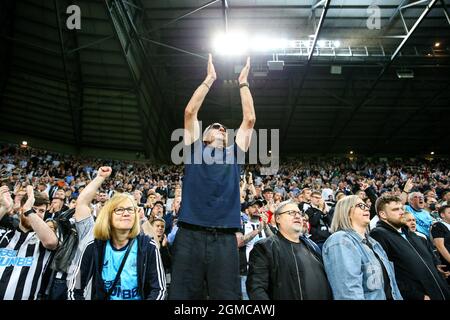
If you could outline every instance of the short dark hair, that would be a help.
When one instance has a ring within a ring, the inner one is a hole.
[[[34,193],[35,202],[34,203],[35,206],[48,205],[50,202],[48,197],[45,193],[39,192],[35,190]],[[28,199],[28,195],[26,194],[22,197],[21,202],[21,206],[23,206],[26,202]]]
[[[440,207],[438,211],[439,215],[443,214],[444,213],[446,209],[450,208],[450,205],[446,205],[441,207]]]
[[[390,193],[385,193],[376,200],[375,205],[376,211],[378,215],[379,213],[379,212],[384,210],[386,205],[392,202],[400,202],[402,201],[400,197],[394,195],[388,194]]]

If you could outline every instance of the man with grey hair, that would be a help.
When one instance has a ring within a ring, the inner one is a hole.
[[[248,294],[251,300],[327,300],[332,298],[331,290],[325,273],[320,251],[302,236],[304,229],[303,220],[305,216],[296,203],[291,201],[285,201],[280,204],[273,215],[278,227],[277,234],[257,242],[250,253],[249,266],[249,271],[246,285]]]
[[[169,293],[169,299],[174,300],[206,299],[204,293],[207,292],[210,299],[239,300],[240,294],[238,243],[236,239],[236,232],[241,228],[240,211],[240,190],[239,186],[242,157],[249,148],[256,119],[253,100],[249,87],[248,80],[250,61],[249,57],[238,78],[242,109],[242,122],[236,134],[235,142],[228,144],[227,128],[219,123],[214,123],[207,128],[201,138],[200,123],[197,117],[206,95],[216,79],[216,74],[211,55],[209,55],[206,78],[194,93],[185,109],[184,116],[184,134],[183,141],[185,148],[185,169],[183,178],[182,199],[177,226],[179,227],[173,246],[172,282]]]
[[[405,211],[412,213],[416,219],[417,231],[421,233],[430,238],[430,228],[433,220],[429,212],[424,209],[425,205],[424,196],[421,192],[413,192],[408,195],[408,203],[410,204],[405,205]]]

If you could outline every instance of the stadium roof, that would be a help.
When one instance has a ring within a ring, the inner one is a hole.
[[[447,153],[450,91],[450,30],[449,1],[428,0],[422,1],[318,0],[247,0],[209,1],[131,0],[123,1],[7,0],[0,2],[1,45],[0,52],[0,92],[1,132],[24,134],[75,146],[81,151],[85,146],[144,153],[150,159],[167,159],[170,155],[172,130],[183,126],[183,110],[192,93],[205,77],[207,53],[213,50],[211,45],[214,35],[225,30],[243,30],[248,33],[293,40],[308,40],[314,51],[301,46],[262,53],[252,53],[252,72],[250,84],[255,103],[257,119],[256,128],[280,129],[281,154],[318,153],[341,153],[353,150],[359,153],[425,153],[431,151]],[[226,57],[214,55],[218,79],[206,99],[199,117],[206,125],[216,120],[230,127],[238,127],[242,118],[239,91],[236,80],[245,56]],[[71,30],[66,27],[67,7],[74,4],[81,8],[81,30]],[[284,61],[283,70],[271,70],[266,63],[271,60]],[[379,14],[380,29],[371,18]],[[331,45],[338,40],[340,47]]]

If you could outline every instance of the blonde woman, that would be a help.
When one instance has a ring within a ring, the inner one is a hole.
[[[137,205],[133,196],[125,193],[116,193],[111,199],[107,201],[99,213],[93,228],[93,240],[87,245],[82,254],[75,262],[78,270],[73,279],[73,284],[69,286],[69,298],[83,297],[88,285],[92,280],[91,299],[100,300],[135,300],[148,299],[161,300],[165,298],[166,290],[165,275],[159,251],[154,241],[140,231],[140,224]],[[101,167],[98,175],[83,191],[78,198],[75,216],[77,222],[86,221],[92,225],[93,219],[90,215],[89,204],[95,196],[96,191],[111,173],[111,167]],[[84,242],[80,238],[80,243]]]
[[[332,235],[327,239],[322,249],[322,254],[326,273],[333,292],[334,299],[343,300],[402,300],[396,281],[393,266],[390,262],[384,250],[379,243],[368,235],[368,226],[370,222],[370,208],[360,197],[352,195],[343,198],[337,202],[331,226]]]

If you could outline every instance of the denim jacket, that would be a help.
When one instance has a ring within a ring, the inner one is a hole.
[[[384,289],[383,272],[378,260],[372,250],[363,243],[363,238],[356,232],[352,230],[346,230],[344,231],[339,231],[331,235],[323,245],[322,252],[325,270],[333,292],[334,299],[341,300],[386,300]],[[370,243],[377,254],[382,261],[386,269],[389,278],[392,291],[393,300],[403,300],[396,282],[393,264],[389,260],[383,248],[377,241],[370,237],[368,237]]]

